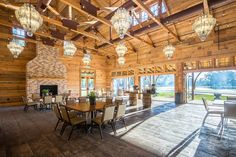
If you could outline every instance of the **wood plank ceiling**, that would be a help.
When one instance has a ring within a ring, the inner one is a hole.
[[[126,0],[82,0],[78,1],[70,0],[31,0],[30,2],[39,8],[44,4],[46,8],[45,12],[41,12],[44,22],[43,26],[35,33],[36,39],[27,38],[26,41],[36,43],[40,37],[44,37],[55,40],[57,45],[62,45],[62,40],[52,36],[51,32],[56,30],[57,31],[66,34],[64,38],[73,40],[81,53],[84,49],[88,49],[97,54],[111,57],[116,56],[115,48],[119,41],[121,41],[118,36],[113,27],[110,20],[115,11],[111,11],[106,7],[118,7],[122,6],[130,11],[133,18],[137,19],[137,25],[132,26],[126,34],[124,40],[128,49],[128,53],[137,53],[141,47],[145,47],[145,49],[150,51],[166,42],[168,35],[168,31],[171,35],[170,40],[176,44],[183,43],[185,39],[181,36],[185,34],[180,34],[175,24],[184,20],[188,21],[189,18],[201,14],[203,9],[203,3],[207,9],[204,12],[209,12],[213,6],[224,2],[230,1],[232,0],[208,0],[209,5],[207,5],[207,0],[193,0],[189,1],[183,0],[132,0],[134,1]],[[14,10],[29,0],[5,0],[0,2],[0,25],[11,28],[12,27],[20,27],[20,25],[17,21],[14,15]],[[69,19],[79,23],[77,29],[71,29],[63,25],[63,19]],[[12,38],[11,31],[7,32],[1,32],[1,38]],[[154,5],[157,4],[159,8],[156,15],[151,11],[150,6]],[[147,14],[148,18],[144,21],[142,15],[144,11]],[[157,37],[149,34],[154,31],[159,32]],[[160,10],[164,7],[165,11]]]

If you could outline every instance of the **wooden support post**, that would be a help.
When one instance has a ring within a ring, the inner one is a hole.
[[[175,82],[175,103],[178,104],[182,104],[186,103],[185,90],[185,83],[186,75],[183,71],[183,63],[178,63],[177,65],[176,63],[176,67]]]
[[[135,68],[134,77],[134,85],[138,86],[139,88],[140,84],[140,78],[138,74],[139,70],[138,67],[136,70]]]

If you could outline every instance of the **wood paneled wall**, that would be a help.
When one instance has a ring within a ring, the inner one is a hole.
[[[19,58],[20,59],[13,59],[13,58],[10,52],[7,47],[8,41],[0,39],[0,106],[11,105],[21,105],[22,104],[21,100],[22,102],[21,96],[25,96],[26,94],[26,63],[35,57],[35,46],[34,44],[27,44],[27,46],[22,54]]]
[[[18,59],[13,59],[11,54],[7,47],[8,41],[0,39],[0,52],[1,50],[0,57],[0,106],[8,106],[23,105],[21,97],[26,95],[26,64],[36,56],[36,45],[28,43],[24,50]],[[68,90],[71,90],[73,95],[78,96],[80,92],[80,69],[84,67],[81,61],[82,60],[82,56],[81,52],[77,52],[77,55],[73,57],[65,57],[61,54],[63,54],[63,50],[61,47],[60,52],[60,60],[66,65],[68,74],[67,75],[68,86]],[[96,55],[92,55],[91,68],[96,70],[96,82],[95,89],[106,89],[106,74],[107,68],[105,60],[105,57]]]

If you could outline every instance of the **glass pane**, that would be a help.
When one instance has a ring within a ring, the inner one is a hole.
[[[88,79],[88,86],[89,92],[94,91],[94,79]]]
[[[87,92],[86,79],[85,78],[81,78],[81,96],[87,96]]]

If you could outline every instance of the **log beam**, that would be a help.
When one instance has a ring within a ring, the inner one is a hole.
[[[133,0],[134,3],[140,8],[147,13],[150,18],[164,29],[169,32],[170,32],[171,35],[179,41],[180,41],[179,37],[174,33],[166,26],[163,24],[162,23],[158,18],[154,16],[150,9],[140,0]]]

